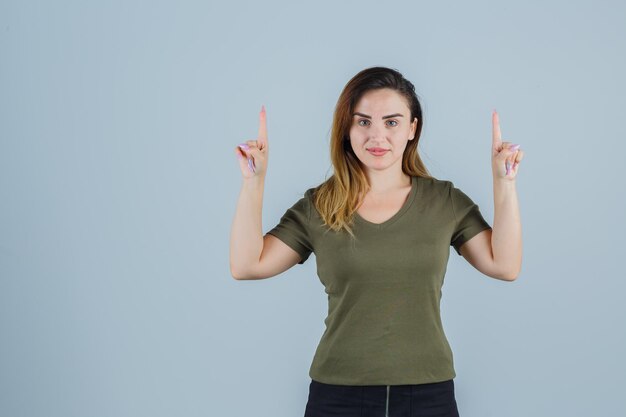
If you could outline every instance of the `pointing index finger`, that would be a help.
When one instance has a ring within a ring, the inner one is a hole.
[[[266,110],[263,104],[261,110],[259,114],[259,123],[258,136],[257,140],[260,144],[259,148],[264,148],[267,143],[267,135],[266,114]]]
[[[495,109],[494,108],[492,115],[492,144],[494,148],[496,148],[500,146],[502,141],[501,138],[501,134],[499,120],[499,116]]]

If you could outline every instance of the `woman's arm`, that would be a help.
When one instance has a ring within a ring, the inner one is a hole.
[[[230,265],[231,275],[237,279],[250,273],[259,262],[263,248],[262,221],[262,207],[264,188],[264,177],[258,176],[254,176],[250,178],[244,178],[241,190],[239,196],[237,206],[231,229],[230,246]]]
[[[494,179],[493,187],[494,195],[494,220],[492,229],[491,244],[493,255],[493,259],[496,269],[500,271],[503,276],[510,280],[515,280],[521,271],[522,255],[522,236],[520,214],[515,181]]]
[[[516,279],[521,269],[522,257],[522,243],[520,214],[516,186],[516,179],[519,167],[519,163],[523,157],[523,151],[519,149],[520,145],[502,141],[498,113],[494,110],[492,116],[492,163],[494,202],[494,221],[491,239],[491,246],[494,264],[499,271],[510,280]]]
[[[230,265],[231,275],[236,279],[261,279],[274,276],[290,268],[300,261],[300,254],[274,236],[262,234],[262,208],[265,178],[268,162],[269,146],[266,123],[266,112],[263,106],[259,115],[259,124],[258,139],[246,141],[235,148],[235,152],[239,159],[243,180],[231,229],[230,242]]]
[[[264,185],[268,162],[269,146],[267,131],[266,112],[263,105],[259,114],[259,126],[257,140],[249,140],[235,147],[235,152],[238,158],[243,180],[235,214],[231,229],[230,244],[230,264],[231,274],[236,278],[245,274],[254,269],[259,262],[263,248],[262,221],[262,209]]]
[[[486,230],[477,234],[459,248],[461,255],[478,270],[491,277],[509,281],[515,280],[521,271],[522,257],[522,243],[520,214],[516,186],[516,180],[519,164],[523,157],[523,152],[518,145],[514,145],[509,142],[502,142],[498,115],[495,109],[492,115],[493,132],[492,141],[492,159],[494,206],[494,219],[492,230]]]

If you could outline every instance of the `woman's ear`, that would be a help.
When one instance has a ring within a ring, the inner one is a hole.
[[[417,130],[418,119],[416,118],[414,118],[414,120],[411,124],[411,140],[415,138],[416,128]]]

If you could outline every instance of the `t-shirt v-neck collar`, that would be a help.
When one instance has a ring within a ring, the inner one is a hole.
[[[413,203],[417,194],[418,184],[418,177],[411,176],[411,190],[406,200],[403,205],[392,217],[381,223],[374,223],[367,220],[360,216],[356,211],[354,212],[355,220],[360,223],[368,227],[378,229],[382,229],[398,220],[401,216],[405,214]]]

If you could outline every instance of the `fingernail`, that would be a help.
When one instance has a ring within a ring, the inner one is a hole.
[[[511,146],[508,148],[512,151],[514,151],[518,150],[521,145],[519,144],[515,144]]]
[[[506,175],[508,175],[510,170],[510,162],[508,161],[506,161]]]
[[[248,166],[250,170],[250,171],[254,173],[255,171],[254,165],[253,164],[252,159],[249,158],[248,161]]]
[[[265,108],[264,105],[262,105],[261,112],[265,112]]]
[[[245,150],[249,150],[250,149],[249,145],[248,145],[245,143],[240,143],[242,144],[237,145],[241,148]]]

